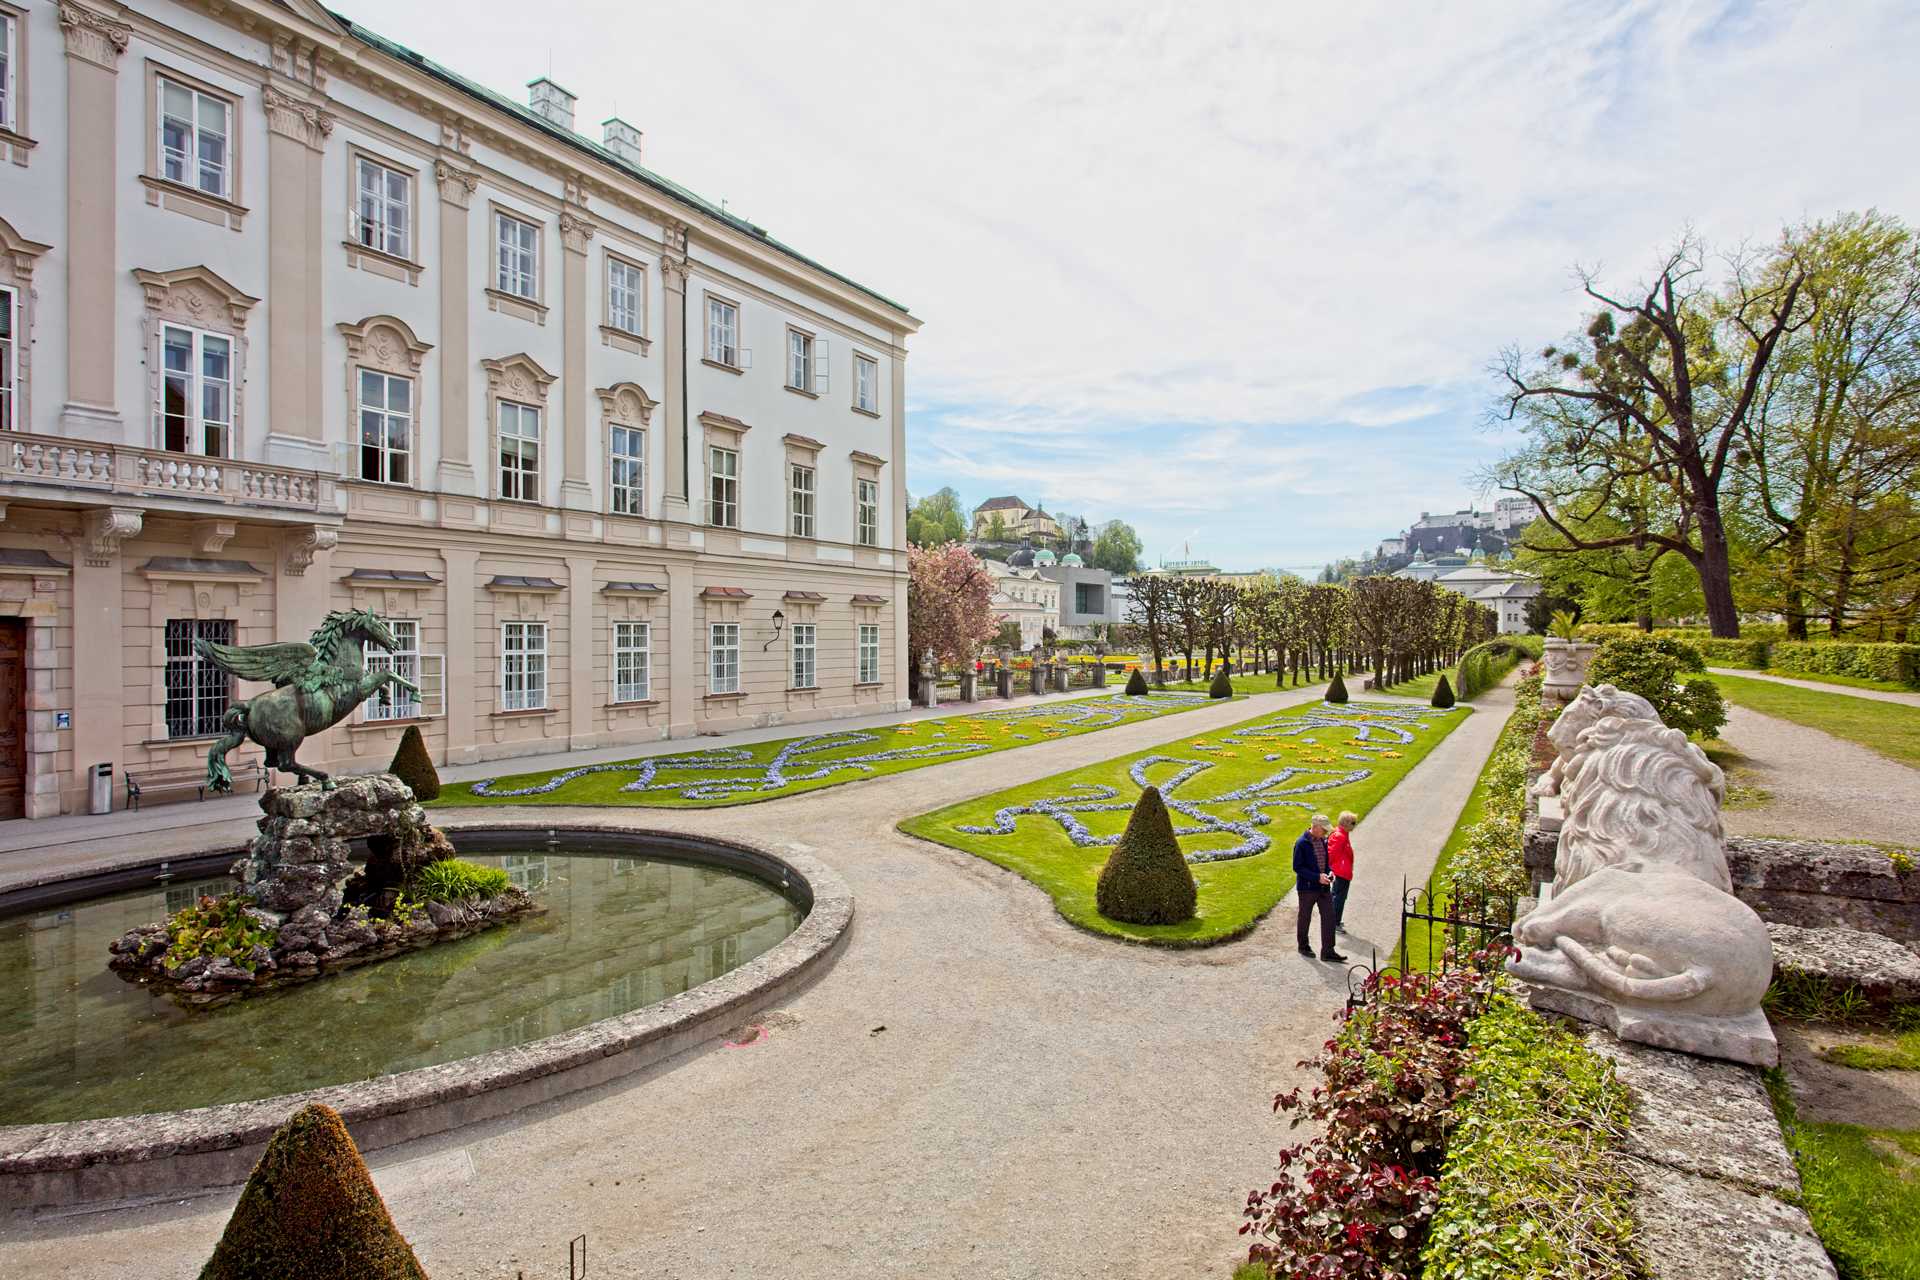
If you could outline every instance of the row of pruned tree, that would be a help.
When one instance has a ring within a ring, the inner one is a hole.
[[[1368,666],[1383,684],[1396,683],[1450,664],[1467,648],[1495,635],[1498,619],[1491,610],[1430,582],[1390,576],[1365,577],[1344,585],[1305,583],[1295,579],[1270,579],[1247,585],[1210,579],[1152,575],[1133,580],[1128,622],[1131,641],[1151,656],[1155,672],[1163,672],[1168,659],[1178,655],[1190,669],[1199,654],[1202,670],[1211,671],[1216,656],[1249,655],[1261,668],[1290,671],[1295,679],[1330,678],[1336,672]]]

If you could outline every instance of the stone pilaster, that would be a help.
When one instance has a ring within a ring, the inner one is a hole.
[[[594,622],[595,590],[595,559],[591,556],[567,557],[569,621],[568,650],[568,746],[570,750],[586,749],[599,745],[596,737],[600,698],[596,696],[596,650],[599,640]],[[611,678],[611,647],[605,661]]]
[[[560,212],[559,225],[563,251],[563,429],[561,507],[583,511],[595,509],[594,495],[587,475],[588,431],[587,334],[597,323],[588,312],[587,253],[595,228],[582,209],[568,208]]]
[[[290,90],[270,81],[264,86],[262,99],[268,126],[268,385],[267,460],[276,464],[331,471],[338,469],[326,446],[322,417],[324,356],[322,341],[323,216],[321,182],[322,150],[336,119],[303,85]]]
[[[119,58],[130,42],[131,27],[86,6],[69,2],[59,6],[59,23],[65,38],[67,61],[67,123],[70,137],[88,142],[67,147],[67,387],[62,413],[63,432],[73,438],[124,442],[116,394],[115,264],[117,260],[115,104]]]
[[[471,460],[470,391],[472,372],[469,350],[470,267],[469,262],[469,206],[478,181],[476,173],[444,157],[437,162],[435,172],[439,194],[440,397],[439,401],[440,445],[439,482],[443,491],[472,496],[480,492]]]
[[[662,275],[666,306],[664,333],[665,484],[662,516],[666,521],[684,523],[690,521],[687,399],[688,325],[686,288],[688,278],[687,227],[674,222],[663,229]],[[677,710],[672,719],[675,724],[681,723]]]
[[[446,635],[445,670],[447,674],[445,695],[447,764],[473,763],[477,758],[476,700],[493,692],[476,687],[476,626],[475,619],[477,551],[448,548],[441,551],[445,571]]]

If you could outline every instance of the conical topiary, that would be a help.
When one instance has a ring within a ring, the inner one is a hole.
[[[326,1105],[307,1105],[275,1131],[245,1187],[215,1252],[200,1274],[200,1280],[261,1280],[266,1277],[299,1277],[303,1280],[426,1280],[426,1273],[394,1224],[357,1149],[338,1114]]]
[[[1215,675],[1209,687],[1208,696],[1212,699],[1224,699],[1233,697],[1233,689],[1228,669],[1224,665]]]
[[[1456,699],[1446,674],[1442,672],[1436,685],[1430,704],[1436,708],[1448,708],[1454,706]]]
[[[1197,885],[1179,846],[1168,811],[1158,789],[1149,785],[1142,791],[1119,842],[1108,859],[1098,879],[1096,898],[1099,913],[1111,920],[1147,925],[1180,923],[1194,916],[1197,902]]]
[[[1325,694],[1325,701],[1331,703],[1345,703],[1349,701],[1349,696],[1341,673],[1336,672]]]
[[[409,725],[404,732],[389,770],[412,790],[417,800],[428,801],[435,799],[440,792],[441,786],[436,769],[417,725]]]
[[[1149,686],[1142,671],[1136,667],[1131,674],[1125,687],[1125,694],[1129,696],[1143,696],[1149,694]]]

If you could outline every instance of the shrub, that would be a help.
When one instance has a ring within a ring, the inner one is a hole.
[[[447,902],[476,897],[489,898],[506,891],[511,881],[505,869],[483,866],[460,858],[445,858],[419,867],[408,888],[413,895],[428,901]]]
[[[1541,720],[1541,676],[1534,674],[1521,681],[1516,692],[1515,711],[1504,726],[1485,771],[1481,819],[1471,827],[1450,862],[1446,896],[1497,897],[1522,893],[1528,889],[1522,844],[1526,807],[1526,785],[1534,739]]]
[[[1764,670],[1769,664],[1772,645],[1767,640],[1754,638],[1724,639],[1703,637],[1687,638],[1698,650],[1707,664],[1712,665]],[[1672,633],[1659,633],[1664,637]]]
[[[1682,672],[1704,671],[1704,662],[1698,650],[1684,641],[1655,636],[1606,640],[1591,663],[1586,678],[1589,685],[1611,684],[1646,698],[1666,725],[1697,736],[1713,736],[1726,722],[1725,705],[1717,686],[1705,676],[1680,677]]]
[[[1478,1280],[1483,1277],[1624,1276],[1636,1274],[1630,1201],[1632,1181],[1619,1148],[1630,1109],[1627,1091],[1616,1079],[1611,1061],[1587,1049],[1576,1035],[1528,1010],[1505,994],[1497,994],[1470,1027],[1468,1063],[1474,1086],[1456,1113],[1438,1183],[1438,1202],[1423,1251],[1423,1280]]]
[[[1197,885],[1179,846],[1168,811],[1157,787],[1144,787],[1123,834],[1099,875],[1096,894],[1097,907],[1102,916],[1117,921],[1144,925],[1175,924],[1193,917],[1197,903]]]
[[[1341,673],[1336,672],[1327,690],[1324,700],[1329,703],[1343,704],[1349,702],[1349,696]]]
[[[1431,705],[1437,708],[1449,708],[1455,705],[1455,697],[1446,675],[1443,671],[1439,676],[1431,700]]]
[[[1125,687],[1125,694],[1129,696],[1143,696],[1149,694],[1149,687],[1142,671],[1136,667],[1131,673]]]
[[[1456,669],[1453,687],[1457,700],[1471,700],[1495,685],[1521,660],[1541,657],[1544,643],[1540,637],[1520,636],[1504,636],[1475,646],[1462,655]]]
[[[167,925],[169,944],[164,960],[166,967],[174,968],[200,957],[225,957],[250,972],[256,967],[252,954],[256,947],[271,948],[277,938],[277,930],[261,923],[246,912],[256,904],[248,895],[235,892],[219,897],[203,896],[171,917]]]
[[[1208,695],[1210,699],[1225,699],[1233,697],[1233,689],[1228,669],[1224,664],[1213,678],[1209,686]]]
[[[435,766],[425,744],[418,725],[409,725],[405,730],[389,768],[391,773],[410,788],[418,801],[431,801],[439,795],[441,786]]]
[[[1892,682],[1913,686],[1920,685],[1920,644],[1896,644],[1837,642],[1780,642],[1771,647],[1769,663],[1772,669],[1788,674],[1831,675]]]
[[[425,1272],[392,1221],[360,1155],[336,1111],[316,1103],[302,1109],[276,1130],[248,1181],[211,1259],[201,1273],[201,1280],[258,1280],[262,1277],[299,1277],[303,1280],[425,1280]]]

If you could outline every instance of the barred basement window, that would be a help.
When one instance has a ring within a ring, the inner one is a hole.
[[[817,649],[815,624],[793,624],[791,630],[792,662],[792,686],[797,689],[811,689],[817,687]]]
[[[647,701],[650,697],[650,623],[621,621],[614,624],[614,652],[615,702]]]
[[[547,641],[547,624],[540,622],[506,622],[502,626],[501,707],[507,711],[540,709],[546,707]]]
[[[168,738],[185,738],[215,735],[221,732],[221,721],[231,700],[231,682],[228,675],[195,651],[195,640],[231,645],[234,641],[234,623],[230,620],[169,619],[165,625],[166,666],[165,671],[165,720]]]
[[[864,684],[878,683],[879,679],[880,655],[880,627],[876,624],[861,624],[858,628],[858,682]]]

